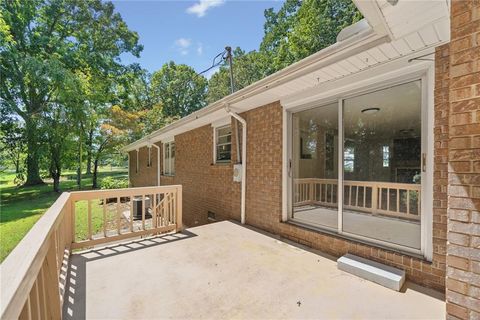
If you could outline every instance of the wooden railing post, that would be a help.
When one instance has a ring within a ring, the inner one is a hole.
[[[182,220],[182,209],[183,211],[182,204],[182,186],[178,186],[176,192],[176,231],[178,232],[182,231],[183,227]]]
[[[55,234],[53,233],[50,238],[50,243],[48,251],[46,256],[45,263],[45,272],[46,270],[45,279],[47,300],[48,302],[47,310],[50,319],[61,319],[60,293],[59,286],[57,268],[56,255]]]

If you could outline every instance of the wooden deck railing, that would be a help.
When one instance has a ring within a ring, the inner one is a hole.
[[[32,228],[0,266],[1,284],[0,319],[62,319],[61,308],[63,301],[63,281],[66,276],[68,258],[71,250],[88,247],[129,238],[180,230],[182,229],[182,186],[161,186],[152,187],[106,190],[82,191],[62,194]],[[141,216],[136,221],[133,202],[141,203]]]
[[[373,214],[379,214],[414,220],[420,220],[420,198],[421,186],[418,184],[379,182],[353,181],[345,180],[343,183],[343,208]],[[337,207],[337,189],[338,181],[333,179],[303,178],[294,180],[294,206],[311,205],[317,205],[331,207]]]

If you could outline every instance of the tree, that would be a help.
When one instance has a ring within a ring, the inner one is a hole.
[[[292,63],[293,59],[289,57],[288,46],[288,37],[296,21],[296,14],[302,4],[302,0],[286,0],[280,9],[276,13],[272,7],[264,11],[265,18],[264,31],[264,36],[260,45],[260,51],[269,57],[268,60],[270,61],[268,73],[269,75]]]
[[[150,85],[153,98],[156,103],[160,103],[163,107],[163,115],[170,117],[183,117],[205,106],[205,102],[207,81],[203,76],[197,74],[194,69],[189,66],[182,64],[178,65],[171,61],[165,64],[161,69],[153,73]]]
[[[69,141],[71,137],[71,131],[70,131],[72,124],[69,114],[64,108],[62,104],[57,104],[50,107],[47,114],[42,117],[42,128],[43,134],[47,142],[48,153],[47,156],[49,163],[48,169],[50,176],[53,180],[53,188],[54,192],[60,192],[60,179],[63,166],[63,160],[66,149],[69,145]]]
[[[336,42],[336,38],[339,32],[344,28],[363,18],[354,3],[350,0],[325,0],[321,1],[315,0],[304,0],[295,17],[295,22],[288,37],[288,50],[294,62],[300,60]]]
[[[97,188],[98,167],[100,162],[105,156],[105,155],[115,153],[120,145],[125,144],[129,139],[129,137],[136,135],[143,130],[143,127],[140,120],[145,113],[144,111],[135,112],[135,111],[130,112],[122,109],[120,106],[115,105],[108,109],[108,111],[103,115],[99,129],[94,136],[92,153],[93,157],[92,187],[93,189]]]
[[[247,53],[238,47],[233,52],[233,63],[234,85],[235,90],[239,90],[267,76],[268,66],[267,56],[257,51],[252,51]],[[230,74],[229,67],[227,64],[220,67],[219,71],[212,75],[208,83],[207,99],[208,103],[212,103],[231,93]]]
[[[137,57],[142,48],[138,43],[138,34],[129,30],[119,14],[115,13],[113,4],[99,0],[84,1],[80,0],[11,0],[0,2],[0,76],[0,91],[1,103],[7,110],[23,119],[27,144],[27,185],[43,183],[39,173],[39,154],[42,141],[39,131],[40,115],[46,111],[61,88],[66,77],[79,75],[87,69],[100,70],[107,74],[121,67],[118,57],[125,52],[130,52]]]
[[[277,13],[271,8],[265,11],[264,35],[259,51],[269,56],[270,64],[270,68],[267,73],[270,74],[279,70],[316,52],[336,42],[336,36],[343,28],[363,18],[351,0],[287,0]]]
[[[7,115],[2,113],[0,117],[0,152],[5,158],[15,169],[16,174],[20,173],[25,159],[25,154],[26,146],[25,139],[23,133],[23,129],[20,123]]]
[[[141,123],[143,124],[143,132],[140,134],[143,136],[161,128],[167,125],[180,118],[179,116],[173,117],[169,117],[164,114],[162,105],[158,103],[154,105],[150,110],[144,111],[144,114],[141,119]]]

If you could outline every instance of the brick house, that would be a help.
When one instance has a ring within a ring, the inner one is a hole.
[[[336,256],[351,253],[405,270],[409,279],[422,285],[446,292],[448,318],[480,318],[480,48],[480,1],[369,1],[353,0],[365,18],[338,34],[337,43],[163,128],[125,147],[129,155],[129,179],[132,187],[178,184],[183,186],[184,225],[191,226],[227,219],[237,220]]]

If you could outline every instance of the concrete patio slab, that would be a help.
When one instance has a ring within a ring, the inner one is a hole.
[[[337,319],[438,319],[445,318],[445,305],[443,295],[435,291],[423,288],[407,282],[402,292],[396,292],[337,269],[335,259],[298,247],[232,222],[220,222],[184,230],[183,234],[176,234],[116,245],[72,255],[64,305],[64,318],[69,319],[158,319],[162,318],[205,319],[245,318],[252,319],[308,318]]]

